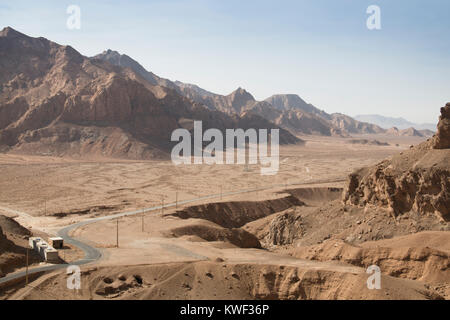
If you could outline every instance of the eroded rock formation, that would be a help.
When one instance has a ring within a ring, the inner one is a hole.
[[[441,110],[441,115],[438,125],[438,132],[432,139],[397,155],[391,159],[383,161],[375,166],[361,169],[351,174],[343,195],[343,203],[363,206],[368,203],[388,208],[391,213],[396,216],[411,210],[424,214],[431,213],[436,213],[446,221],[450,220],[450,102]]]
[[[437,127],[438,131],[433,140],[432,145],[434,149],[446,149],[450,148],[450,103],[447,103],[445,107],[441,108],[441,114],[439,122]]]

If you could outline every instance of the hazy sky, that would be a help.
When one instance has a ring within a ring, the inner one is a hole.
[[[138,61],[147,69],[162,77],[196,84],[215,93],[227,94],[239,87],[245,88],[260,100],[276,93],[296,93],[307,101],[328,112],[342,112],[350,115],[374,113],[390,116],[400,116],[415,122],[436,122],[440,109],[450,98],[450,0],[295,0],[291,1],[241,0],[213,0],[99,1],[62,0],[48,1],[0,1],[0,27],[9,26],[32,36],[42,36],[61,44],[69,44],[86,56],[92,56],[109,48],[127,54]],[[65,10],[71,3],[81,7],[81,30],[69,30],[66,26],[68,15]],[[381,30],[367,30],[367,7],[374,4],[381,8]]]

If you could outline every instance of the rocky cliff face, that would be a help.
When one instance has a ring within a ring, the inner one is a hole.
[[[412,210],[422,214],[436,214],[446,221],[450,221],[450,154],[449,143],[450,139],[449,120],[449,113],[450,107],[448,103],[441,111],[442,114],[438,126],[438,132],[435,137],[392,158],[384,161],[371,168],[364,168],[351,174],[343,196],[344,203],[359,205],[374,204],[378,206],[387,208],[392,215],[396,216]]]
[[[349,244],[341,240],[327,240],[323,243],[315,246],[298,248],[294,249],[293,256],[302,259],[324,261],[340,261],[362,267],[366,268],[374,264],[378,265],[384,273],[397,277],[418,280],[430,283],[437,283],[441,284],[450,280],[450,258],[447,252],[442,251],[427,247],[383,247],[379,246],[375,247],[364,247]]]
[[[447,103],[445,107],[441,108],[441,114],[439,122],[437,128],[437,133],[433,140],[432,145],[433,149],[446,149],[450,148],[450,103]]]
[[[265,240],[270,245],[286,245],[294,243],[295,240],[299,238],[303,235],[303,223],[300,215],[296,215],[295,213],[286,212],[281,214],[277,216],[270,222],[267,236]]]

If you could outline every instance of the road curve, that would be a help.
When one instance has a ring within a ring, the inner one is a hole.
[[[82,241],[72,238],[69,234],[71,231],[83,226],[100,221],[114,219],[126,216],[136,215],[136,214],[160,210],[163,208],[167,208],[190,203],[198,201],[219,198],[234,195],[259,191],[263,191],[281,187],[296,185],[315,184],[333,182],[340,182],[344,180],[338,180],[334,181],[323,181],[283,184],[279,184],[258,188],[254,188],[228,192],[220,194],[213,194],[192,199],[180,201],[177,203],[168,203],[168,204],[146,208],[138,210],[125,212],[101,217],[87,219],[77,223],[72,224],[61,229],[57,232],[58,236],[62,237],[66,243],[72,244],[80,249],[84,252],[84,257],[81,259],[69,264],[55,264],[30,268],[28,271],[28,275],[61,269],[65,268],[70,265],[84,265],[99,260],[102,256],[101,251]],[[26,271],[20,271],[6,276],[0,279],[0,285],[7,282],[26,276]]]

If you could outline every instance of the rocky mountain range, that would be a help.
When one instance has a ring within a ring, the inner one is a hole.
[[[288,130],[294,134],[346,135],[362,133],[382,133],[386,131],[380,127],[369,123],[357,121],[350,117],[339,113],[329,114],[306,102],[296,94],[280,94],[274,95],[262,101],[257,101],[246,89],[240,88],[225,96],[213,93],[192,84],[188,84],[177,81],[173,82],[169,80],[161,78],[146,70],[137,62],[127,56],[111,50],[107,50],[92,58],[104,60],[119,66],[129,67],[151,82],[163,86],[172,88],[184,96],[213,110],[217,110],[231,115],[256,114],[277,125]]]
[[[387,130],[373,124],[358,121],[346,115],[337,113],[329,114],[306,102],[296,94],[277,94],[259,102],[245,89],[239,88],[228,95],[214,94],[195,85],[162,78],[147,70],[129,56],[108,49],[95,57],[85,57],[70,46],[63,46],[41,37],[31,38],[7,26],[0,33],[0,151],[13,150],[17,152],[50,155],[91,156],[108,156],[132,158],[166,157],[173,144],[170,140],[171,132],[180,127],[193,127],[186,124],[195,120],[203,120],[203,129],[216,128],[223,130],[227,128],[280,128],[280,144],[303,143],[297,136],[303,134],[310,134],[347,136],[364,133],[383,133],[401,135],[424,135],[417,130],[401,131],[395,128]]]
[[[102,59],[85,57],[69,46],[63,46],[43,38],[32,38],[8,27],[0,31],[0,150],[35,154],[82,156],[107,156],[131,158],[143,158],[166,157],[174,144],[170,140],[172,131],[196,120],[203,120],[203,129],[214,128],[222,129],[231,128],[263,128],[268,129],[279,128],[259,115],[251,114],[239,116],[210,109],[181,95],[178,90],[171,88],[171,83],[140,69],[132,60],[125,57],[111,63]],[[301,143],[302,141],[280,127],[280,143]]]
[[[256,114],[277,125],[295,134],[310,134],[348,136],[352,134],[389,134],[399,136],[411,136],[428,137],[434,134],[435,125],[428,124],[418,125],[409,122],[403,119],[390,118],[379,116],[360,116],[353,118],[347,115],[339,113],[329,114],[306,102],[296,94],[276,94],[262,101],[256,101],[252,94],[240,87],[228,95],[222,95],[213,93],[193,84],[189,84],[178,81],[172,81],[159,77],[146,69],[136,61],[128,56],[109,49],[92,58],[103,60],[119,66],[130,68],[153,84],[173,89],[182,95],[212,110],[217,110],[231,115]],[[391,128],[391,124],[399,124],[399,129],[395,126]],[[411,126],[416,126],[419,130]]]

